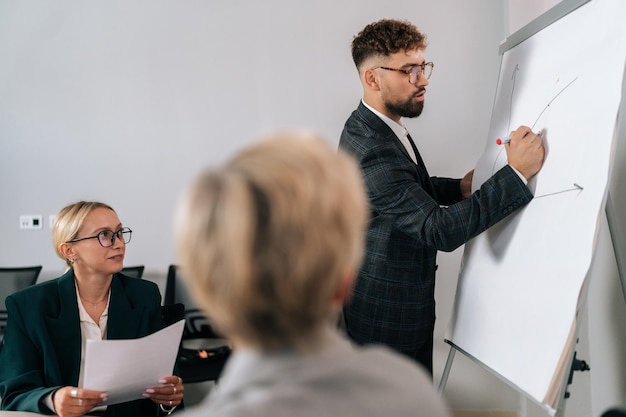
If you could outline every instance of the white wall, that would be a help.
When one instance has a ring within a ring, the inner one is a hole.
[[[561,2],[561,0],[508,0],[509,9],[508,20],[509,22],[508,35],[515,32],[557,4]]]
[[[203,1],[161,2],[142,0],[93,3],[73,0],[55,2],[5,0],[0,2],[0,184],[4,199],[0,209],[0,265],[44,264],[44,275],[57,275],[63,268],[51,249],[48,217],[68,203],[80,199],[100,199],[115,206],[123,222],[135,231],[127,256],[127,264],[145,264],[148,270],[164,271],[175,259],[170,237],[170,219],[178,193],[202,167],[220,162],[262,133],[282,127],[311,127],[336,143],[345,120],[359,101],[361,90],[348,49],[353,36],[368,22],[384,17],[409,18],[428,34],[431,44],[426,56],[436,64],[423,117],[408,123],[429,162],[432,174],[460,176],[473,167],[487,128],[499,62],[497,43],[502,36],[502,6],[498,0],[485,0],[467,5],[450,0],[440,2],[397,0],[383,3],[372,0],[293,2],[287,0],[212,2]],[[43,214],[43,231],[20,231],[18,225],[19,214]]]

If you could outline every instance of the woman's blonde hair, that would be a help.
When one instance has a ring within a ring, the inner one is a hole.
[[[115,212],[109,205],[95,201],[81,201],[71,204],[63,208],[55,217],[52,232],[52,240],[57,255],[66,262],[67,265],[71,267],[72,263],[71,260],[67,259],[60,249],[61,244],[68,242],[77,237],[83,225],[85,219],[90,212],[97,208],[105,208]]]
[[[197,178],[179,204],[175,225],[178,251],[184,276],[193,296],[209,315],[218,329],[227,337],[236,337],[257,348],[267,350],[296,345],[297,341],[312,335],[337,315],[332,303],[348,270],[356,272],[361,261],[368,210],[363,182],[358,166],[350,156],[332,148],[320,138],[305,133],[286,133],[273,136],[241,152],[222,168],[205,171]]]

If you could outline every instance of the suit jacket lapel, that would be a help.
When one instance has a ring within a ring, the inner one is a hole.
[[[374,113],[370,110],[361,102],[358,107],[357,110],[362,119],[374,130],[380,135],[392,143],[405,155],[408,160],[413,161],[406,149],[399,139],[390,127]]]
[[[405,155],[407,159],[413,163],[413,161],[403,144],[389,126],[375,114],[371,111],[361,102],[357,108],[358,112],[365,122],[374,130],[388,140],[395,144],[400,151]],[[410,143],[414,151],[417,161],[416,170],[422,186],[427,193],[434,198],[436,194],[435,193],[433,184],[420,153],[419,152],[409,133],[408,138]]]
[[[118,278],[114,273],[111,285],[111,293],[109,307],[109,313],[107,329],[107,339],[131,339],[137,337],[138,331],[142,318],[142,314],[137,314],[128,299],[125,289]]]
[[[57,356],[54,361],[49,361],[49,363],[56,363],[58,367],[58,375],[61,377],[60,381],[70,379],[77,385],[79,376],[81,349],[81,334],[79,317],[73,270],[70,270],[58,279],[58,292],[60,309],[57,317],[53,316],[46,317],[47,328],[50,333],[49,339],[53,346],[52,352],[56,352]]]

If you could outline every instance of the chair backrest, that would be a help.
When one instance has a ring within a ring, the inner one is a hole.
[[[162,315],[166,326],[169,326],[185,318],[184,315],[184,305],[181,303],[174,304],[166,304],[161,306]]]
[[[180,375],[185,382],[218,381],[223,368],[231,353],[231,349],[227,342],[214,332],[207,317],[197,307],[190,296],[180,276],[179,268],[175,265],[169,265],[164,300],[163,313],[166,323],[179,320],[181,313],[185,319],[185,326],[182,345],[178,357],[178,363]],[[195,346],[186,346],[186,342]]]
[[[1,335],[4,331],[8,317],[5,306],[5,301],[6,297],[22,289],[35,284],[43,266],[31,266],[29,267],[0,267],[0,298],[1,302],[0,307],[0,333]]]
[[[168,270],[164,300],[164,305],[171,305],[181,303],[185,306],[185,329],[183,335],[183,339],[204,338],[221,338],[212,328],[208,318],[195,304],[189,294],[185,285],[180,276],[179,268],[175,265],[170,265]]]
[[[129,277],[142,278],[145,267],[144,265],[138,265],[136,266],[132,266],[124,267],[121,271],[121,273]]]

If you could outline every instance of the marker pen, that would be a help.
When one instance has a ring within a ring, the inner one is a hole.
[[[496,144],[498,145],[502,145],[510,143],[511,139],[511,137],[509,136],[504,137],[506,138],[499,138],[496,140]]]
[[[510,135],[505,137],[496,139],[496,144],[499,145],[504,145],[510,143],[511,139]],[[544,131],[540,131],[536,134],[540,137],[542,136],[542,132]]]

